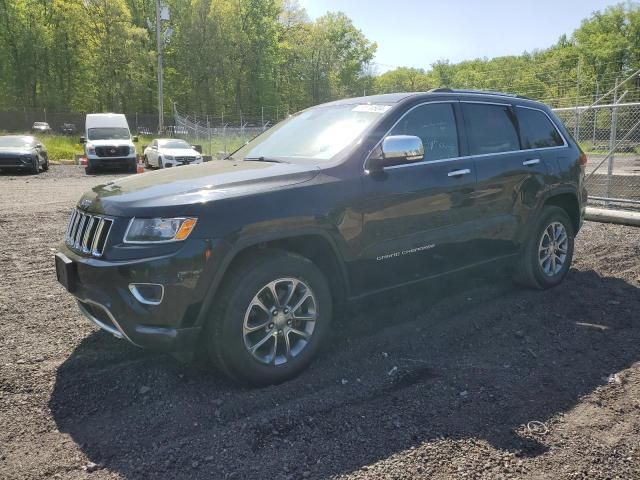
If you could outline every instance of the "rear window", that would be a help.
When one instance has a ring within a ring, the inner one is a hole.
[[[560,146],[564,145],[564,141],[557,129],[544,112],[534,109],[518,107],[517,112],[521,135],[523,149],[530,149]]]
[[[520,149],[519,139],[513,114],[508,106],[488,104],[461,103],[463,110],[470,151],[470,155],[476,155],[515,151]]]

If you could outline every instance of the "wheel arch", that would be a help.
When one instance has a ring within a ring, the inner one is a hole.
[[[577,195],[575,192],[567,191],[562,192],[556,192],[547,197],[542,206],[556,206],[565,210],[572,223],[573,229],[575,234],[579,231],[581,224],[581,210]]]
[[[270,248],[295,253],[309,259],[320,269],[327,279],[331,292],[334,304],[338,306],[344,303],[349,296],[349,284],[347,271],[342,257],[336,244],[327,232],[320,230],[306,230],[284,235],[280,234],[266,235],[237,242],[234,247],[226,256],[212,282],[206,295],[196,325],[204,325],[207,316],[216,301],[222,283],[227,275],[240,264],[248,262]]]

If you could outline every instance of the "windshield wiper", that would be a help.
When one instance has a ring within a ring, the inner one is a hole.
[[[285,163],[283,161],[271,158],[267,158],[263,156],[259,156],[261,157],[249,158],[251,157],[246,157],[245,156],[244,161],[258,161],[262,162],[279,163]]]

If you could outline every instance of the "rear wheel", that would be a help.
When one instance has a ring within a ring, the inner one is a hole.
[[[331,296],[326,279],[317,267],[309,260],[296,254],[275,250],[263,250],[261,256],[239,266],[225,280],[225,286],[218,296],[219,300],[209,320],[207,342],[210,357],[232,378],[243,383],[262,385],[279,383],[297,375],[312,361],[329,326],[332,308]]]
[[[573,225],[564,209],[554,206],[547,206],[543,210],[530,237],[526,243],[523,249],[515,279],[519,283],[532,288],[545,289],[558,285],[563,280],[570,268],[572,260],[574,247],[574,236]]]
[[[150,169],[150,166],[147,156],[145,155],[143,160],[145,168]]]
[[[49,162],[48,157],[45,157],[45,161],[43,165],[42,164],[42,169],[44,172],[48,171],[49,167]]]

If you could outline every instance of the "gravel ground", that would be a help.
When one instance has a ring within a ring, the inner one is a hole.
[[[575,264],[563,285],[544,293],[514,288],[503,272],[482,272],[437,281],[399,294],[386,295],[351,308],[337,318],[330,341],[312,367],[292,382],[258,390],[240,388],[198,366],[181,365],[170,356],[141,351],[96,329],[81,316],[71,298],[55,281],[52,253],[65,228],[67,213],[82,191],[113,176],[87,177],[79,167],[52,167],[48,174],[0,177],[0,478],[155,478],[262,479],[336,478],[341,479],[539,478],[640,479],[640,230],[628,227],[587,223],[577,240]]]

